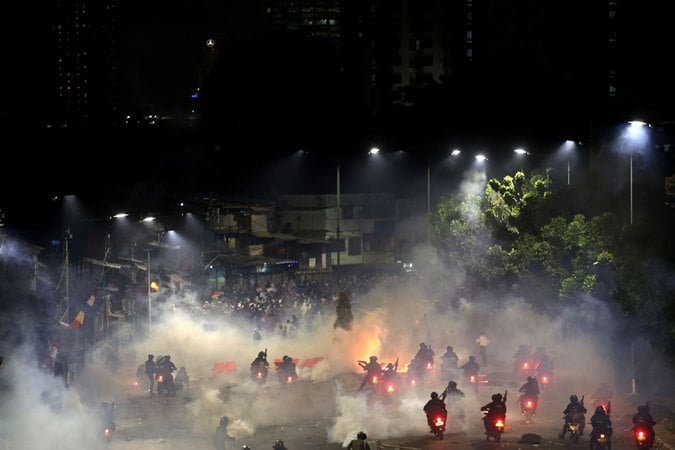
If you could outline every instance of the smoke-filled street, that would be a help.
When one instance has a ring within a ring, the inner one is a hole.
[[[600,303],[586,305],[598,318],[596,327],[568,329],[571,316],[554,320],[538,315],[519,299],[505,299],[497,310],[459,299],[456,306],[440,308],[426,296],[422,285],[412,279],[400,280],[393,278],[361,295],[353,306],[354,320],[351,330],[334,327],[335,313],[327,308],[310,323],[301,322],[295,334],[262,336],[260,340],[252,340],[252,323],[221,317],[196,317],[177,307],[166,307],[145,338],[121,347],[112,366],[103,349],[96,349],[66,389],[62,379],[38,368],[26,346],[20,346],[4,364],[0,435],[3,449],[58,449],[91,448],[129,449],[213,449],[212,436],[221,416],[229,417],[228,433],[235,441],[225,448],[270,448],[275,439],[283,439],[288,449],[343,448],[362,430],[373,444],[420,448],[492,448],[497,444],[485,443],[480,409],[494,393],[507,393],[507,426],[500,446],[516,446],[526,432],[541,436],[543,448],[563,445],[557,435],[563,426],[562,413],[571,394],[584,396],[588,420],[593,411],[593,394],[604,381],[612,390],[611,416],[615,425],[615,450],[630,446],[629,420],[639,402],[650,401],[653,409],[664,407],[659,400],[672,392],[672,373],[659,363],[661,357],[642,342],[635,342],[652,382],[639,385],[635,396],[630,396],[633,386],[628,369],[631,355],[605,337],[613,333],[609,312]],[[477,388],[464,380],[460,372],[451,375],[465,395],[462,401],[446,399],[449,414],[445,440],[439,441],[430,433],[422,409],[432,391],[443,392],[449,380],[440,376],[441,358],[446,346],[453,345],[462,366],[473,354],[482,363],[476,339],[483,329],[491,338],[480,372],[482,382]],[[376,354],[382,364],[396,361],[403,380],[407,366],[423,341],[435,351],[435,365],[420,386],[403,387],[386,402],[358,391],[363,371],[357,363]],[[537,414],[532,423],[525,423],[516,401],[527,376],[514,374],[514,352],[523,344],[533,349],[543,347],[556,366],[549,386],[542,385]],[[177,367],[187,367],[191,384],[174,395],[149,395],[146,375],[135,376],[148,354],[169,355]],[[96,418],[101,401],[114,402],[117,428],[110,443],[105,442]],[[276,377],[273,364],[287,354],[297,361],[298,381],[283,386]],[[260,351],[267,351],[271,369],[267,382],[262,385],[250,379],[249,364]],[[234,372],[214,374],[215,363],[229,363]],[[182,296],[167,303],[174,305],[190,300]],[[584,446],[591,427],[587,424]]]

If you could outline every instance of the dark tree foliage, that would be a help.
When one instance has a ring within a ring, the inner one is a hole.
[[[348,331],[352,329],[353,319],[353,314],[351,308],[351,304],[347,295],[344,291],[341,291],[338,296],[336,307],[336,313],[337,317],[334,323],[334,328],[342,328]]]

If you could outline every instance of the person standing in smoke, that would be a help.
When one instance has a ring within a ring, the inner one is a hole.
[[[154,354],[149,354],[147,359],[145,363],[145,373],[149,380],[150,386],[149,390],[151,395],[154,393],[155,378],[154,378],[156,370],[156,364],[154,360]]]
[[[341,291],[338,296],[336,307],[336,313],[337,317],[334,323],[334,329],[339,328],[349,331],[352,329],[353,319],[353,314],[350,302],[347,295],[345,291]]]
[[[487,348],[490,342],[490,341],[485,332],[486,331],[481,331],[480,335],[476,340],[479,346],[479,354],[481,357],[481,363],[484,367],[487,363]]]
[[[231,437],[227,434],[227,427],[230,419],[226,416],[222,416],[212,438],[215,450],[230,450],[234,449],[234,445],[235,439]]]
[[[349,443],[347,447],[348,450],[371,450],[371,448],[366,440],[367,436],[363,431],[359,431],[356,438]]]

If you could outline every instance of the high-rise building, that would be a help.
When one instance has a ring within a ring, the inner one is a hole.
[[[120,13],[118,0],[91,1],[87,0],[59,0],[51,6],[53,12],[49,16],[49,23],[51,49],[47,53],[52,62],[50,66],[53,71],[51,90],[51,101],[46,102],[51,106],[47,112],[46,125],[52,127],[67,128],[111,126],[118,120],[120,97],[120,56],[119,27]]]

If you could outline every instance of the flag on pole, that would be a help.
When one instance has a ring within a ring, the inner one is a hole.
[[[90,295],[86,302],[82,304],[78,312],[73,319],[70,324],[71,328],[78,328],[82,326],[84,322],[85,318],[85,310],[88,310],[92,308],[96,300],[96,293],[94,290]]]

